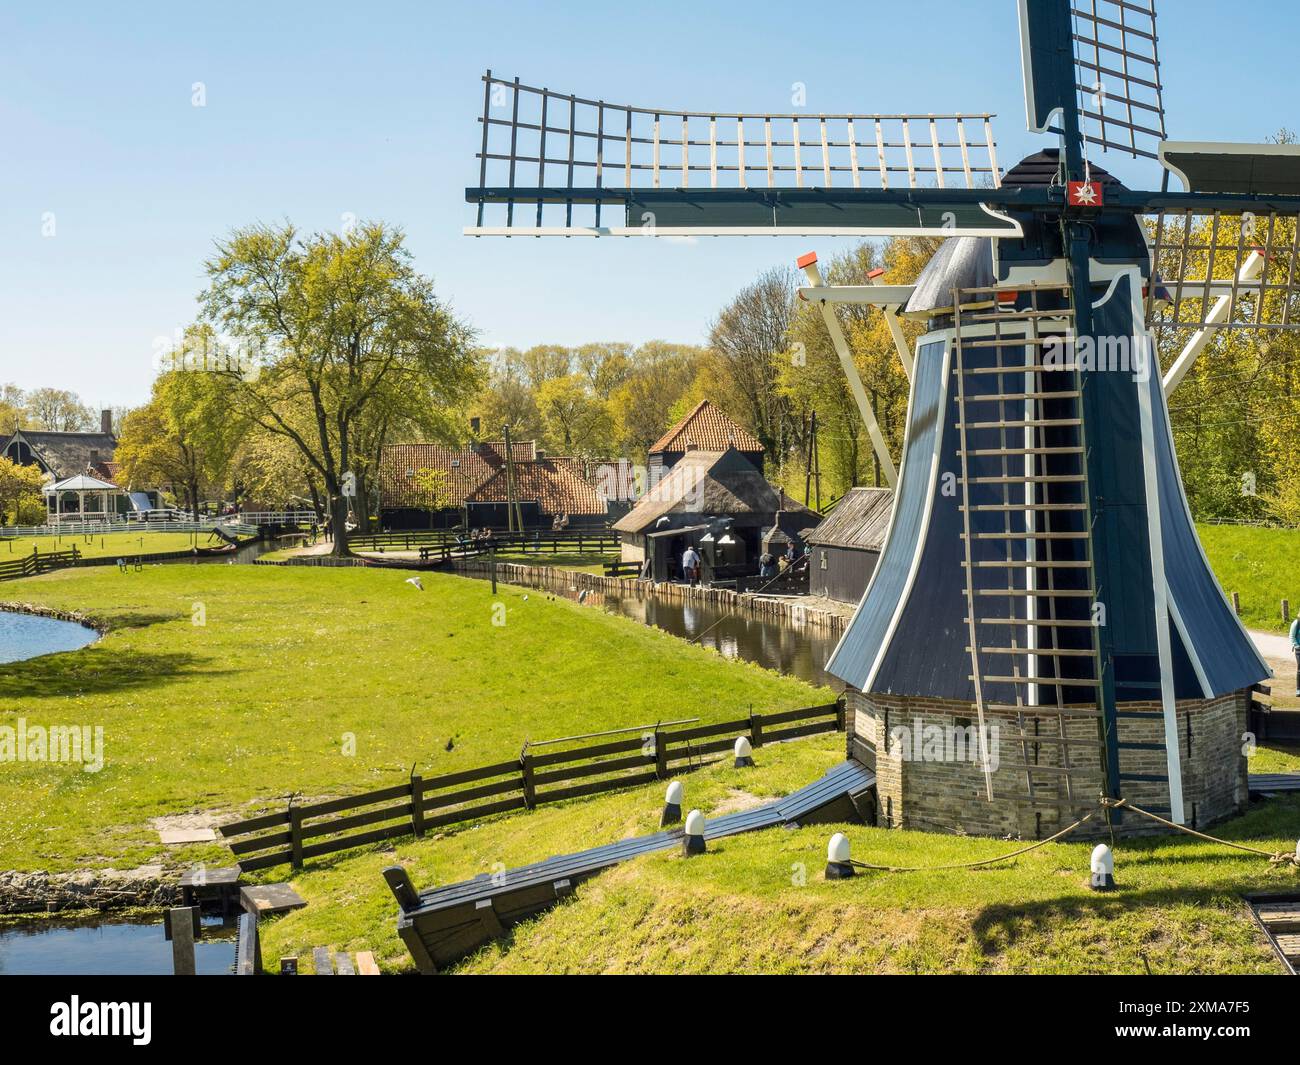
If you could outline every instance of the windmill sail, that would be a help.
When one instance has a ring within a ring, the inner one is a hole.
[[[1065,103],[1064,93],[1075,94],[1082,138],[1106,150],[1118,150],[1136,157],[1157,158],[1159,145],[1166,137],[1154,0],[1077,0],[1072,4],[1043,3],[1039,0],[1019,0],[1021,35],[1028,123],[1031,132],[1048,132]]]
[[[981,205],[982,190],[997,189],[999,172],[990,114],[767,114],[686,111],[612,104],[495,77],[485,73],[478,185],[466,190],[466,199],[478,209],[467,235],[581,236],[804,234],[879,235],[930,233],[1016,234],[1017,224]]]

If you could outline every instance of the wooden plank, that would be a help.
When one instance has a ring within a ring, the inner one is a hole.
[[[426,793],[436,789],[444,788],[519,771],[519,761],[515,760],[444,775],[424,778],[424,788]]]
[[[434,817],[427,817],[425,821],[426,827],[438,827],[503,812],[526,808],[521,795],[510,799],[455,811]]]
[[[232,853],[238,855],[256,852],[272,847],[284,846],[291,842],[291,834],[288,830],[267,835],[252,837],[248,839],[234,841],[228,845]],[[249,868],[241,863],[241,868]]]
[[[401,818],[406,819],[410,817],[412,805],[409,801],[398,805],[365,812],[337,819],[304,826],[301,834],[304,839],[336,834],[351,829]]]
[[[361,806],[376,804],[398,798],[408,797],[410,793],[410,783],[405,783],[386,788],[353,796],[324,801],[299,807],[300,814],[303,819],[317,817]]]
[[[357,975],[351,957],[345,952],[336,952],[333,957],[336,973],[338,975]]]
[[[749,723],[749,718],[743,718],[710,725],[705,725],[662,733],[665,740],[669,745],[687,740],[715,736],[726,733],[736,735],[748,733]]]
[[[633,787],[652,782],[658,779],[656,773],[648,772],[603,780],[538,794],[535,801],[539,804],[599,793],[610,790]]]
[[[837,731],[835,720],[827,722],[820,722],[771,732],[766,735],[766,741],[770,743],[823,733]]]
[[[375,961],[373,953],[369,951],[364,951],[356,953],[356,967],[359,975],[380,975],[380,971]]]
[[[534,783],[538,785],[563,781],[614,772],[622,769],[637,768],[655,762],[655,755],[639,754],[622,758],[610,759],[588,765],[556,770],[546,773],[535,774]]]
[[[317,947],[313,949],[313,969],[315,975],[334,975],[330,954],[326,947]]]
[[[522,790],[523,786],[522,775],[520,777],[451,793],[440,794],[427,797],[422,808],[425,812],[463,804],[476,799]]]
[[[411,834],[410,822],[405,820],[399,824],[350,836],[346,836],[302,847],[300,859],[315,857],[345,849],[350,849],[393,838]]]
[[[825,704],[825,705],[769,714],[756,715],[764,727],[789,722],[824,716],[832,716],[837,712],[838,704]]]
[[[218,831],[224,836],[238,835],[258,831],[262,829],[288,824],[289,816],[287,812],[281,811],[219,826]]]
[[[629,738],[590,746],[543,754],[532,754],[533,765],[537,767],[582,761],[606,755],[617,754],[640,749],[644,741],[639,735]]]

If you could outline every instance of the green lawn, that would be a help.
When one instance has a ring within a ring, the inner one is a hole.
[[[187,550],[194,546],[203,547],[219,546],[224,542],[208,533],[188,533],[160,532],[140,533],[123,532],[91,536],[77,535],[55,535],[15,538],[0,538],[0,561],[31,554],[34,548],[42,552],[66,551],[75,546],[84,557],[126,556]]]
[[[1281,632],[1287,631],[1281,612],[1281,599],[1290,599],[1293,619],[1300,610],[1300,530],[1198,524],[1197,530],[1216,575],[1227,594],[1238,592],[1240,599],[1242,620],[1250,628]]]
[[[716,720],[743,710],[791,708],[827,701],[831,693],[750,665],[732,662],[651,628],[539,593],[502,585],[494,601],[487,583],[426,572],[423,593],[406,583],[406,572],[285,567],[159,566],[123,573],[114,568],[70,569],[0,586],[0,599],[80,611],[109,626],[106,638],[81,651],[0,666],[0,723],[103,725],[106,766],[96,775],[72,765],[0,762],[0,870],[129,866],[151,860],[229,862],[229,852],[216,844],[164,853],[148,819],[193,811],[280,808],[291,791],[311,797],[354,793],[394,783],[417,765],[427,776],[513,757],[525,741],[692,716]],[[504,607],[504,625],[493,624],[495,603]]]
[[[794,831],[780,829],[713,842],[706,856],[687,860],[667,851],[618,867],[579,887],[573,900],[525,924],[457,967],[460,972],[899,972],[1142,973],[1144,954],[1156,973],[1281,971],[1239,899],[1243,891],[1290,888],[1300,884],[1300,872],[1190,838],[1121,842],[1116,854],[1119,893],[1099,896],[1085,886],[1091,842],[1051,844],[1005,865],[971,870],[900,874],[869,873],[839,884],[823,880],[826,841],[837,826],[816,826]],[[384,865],[403,864],[420,889],[655,830],[663,786],[650,787],[497,819],[482,826],[310,863],[292,881],[309,906],[262,926],[263,954],[272,969],[281,956],[296,955],[307,972],[313,947],[374,951],[384,972],[411,970],[411,959],[395,935],[396,907],[380,873]],[[687,804],[707,814],[789,792],[842,759],[842,737],[831,735],[758,749],[756,770],[735,770],[725,761],[683,778]],[[1003,841],[839,825],[851,838],[855,858],[872,863],[927,866],[993,857],[1018,848]],[[1262,804],[1215,833],[1290,852],[1300,829],[1299,798]]]

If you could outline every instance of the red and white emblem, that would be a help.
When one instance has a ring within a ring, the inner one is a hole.
[[[1103,205],[1103,197],[1102,184],[1098,182],[1070,181],[1067,185],[1068,205],[1078,207],[1097,207]]]

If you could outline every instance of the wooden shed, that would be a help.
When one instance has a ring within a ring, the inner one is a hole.
[[[840,499],[826,519],[805,537],[811,547],[810,572],[810,594],[854,604],[860,601],[874,571],[889,528],[893,503],[893,491],[886,488],[854,487]]]

